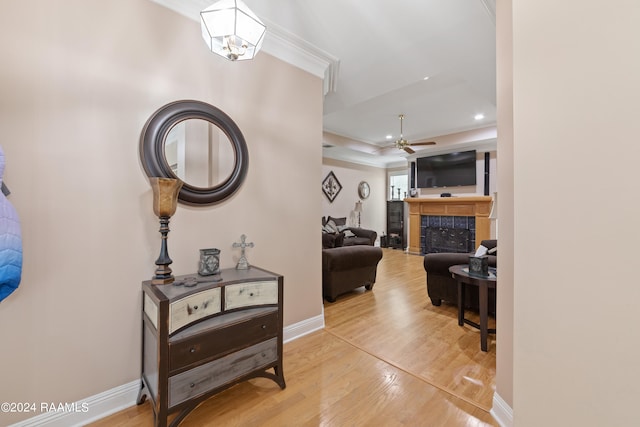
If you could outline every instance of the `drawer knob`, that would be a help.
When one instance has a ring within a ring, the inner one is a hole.
[[[262,327],[262,329],[266,329],[266,325],[263,324]]]
[[[194,388],[195,387],[195,383],[190,383],[190,388]]]
[[[250,294],[250,297],[253,297],[254,295],[254,294],[252,291]]]
[[[194,353],[196,352],[196,348],[195,347],[191,347],[190,349],[190,353]]]

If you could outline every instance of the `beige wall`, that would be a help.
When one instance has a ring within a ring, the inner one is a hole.
[[[513,0],[513,155],[514,327],[513,403],[515,426],[638,426],[637,404],[640,394],[640,336],[637,315],[640,290],[636,258],[640,229],[636,226],[640,213],[640,156],[638,108],[640,65],[639,2],[633,1],[604,2],[591,0],[535,1]]]
[[[513,92],[512,17],[511,0],[497,0],[497,90],[498,152],[500,160],[497,177],[499,188],[498,218],[496,226],[499,230],[500,250],[500,290],[497,294],[497,302],[499,314],[497,318],[496,377],[496,393],[509,407],[513,409],[513,366],[514,272],[514,217],[513,213],[514,195],[513,134]]]
[[[322,159],[322,180],[332,170],[343,188],[334,201],[330,202],[321,192],[322,204],[322,216],[346,217],[350,224],[357,224],[357,215],[354,211],[356,201],[360,200],[357,187],[362,180],[368,182],[371,190],[369,198],[363,200],[363,211],[361,215],[361,227],[375,230],[379,238],[386,229],[386,169],[356,164],[327,158]],[[317,222],[320,224],[320,217]]]
[[[5,180],[12,192],[10,199],[21,217],[24,251],[24,269],[21,287],[0,305],[1,344],[0,359],[0,395],[3,400],[22,402],[73,402],[136,380],[140,367],[140,281],[151,278],[160,243],[159,226],[151,208],[151,191],[138,157],[138,142],[144,122],[161,105],[179,99],[197,99],[213,104],[229,114],[243,131],[249,148],[250,166],[246,181],[238,194],[217,206],[201,208],[180,206],[170,224],[169,249],[176,275],[196,272],[199,248],[220,247],[222,267],[234,267],[238,254],[231,246],[243,232],[256,246],[248,251],[248,261],[285,275],[285,327],[322,314],[319,218],[322,206],[315,189],[321,180],[322,80],[263,53],[252,62],[230,63],[206,51],[198,24],[146,0],[62,0],[6,3],[0,18],[0,126],[7,162]],[[37,414],[0,414],[2,426]]]

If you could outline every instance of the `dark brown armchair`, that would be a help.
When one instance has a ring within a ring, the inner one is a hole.
[[[467,253],[432,253],[424,256],[423,266],[426,272],[426,281],[427,291],[433,305],[440,306],[443,300],[453,304],[457,304],[457,282],[453,279],[449,270],[449,266],[460,264],[468,264],[469,260],[469,256],[474,255]],[[478,289],[470,286],[465,294],[465,308],[478,309]],[[495,312],[495,289],[489,289],[489,312]],[[497,240],[484,240],[480,243],[489,249],[497,248]],[[489,255],[489,267],[497,267],[497,250],[493,255]]]

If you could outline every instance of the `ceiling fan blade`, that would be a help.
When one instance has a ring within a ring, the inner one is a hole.
[[[408,147],[404,147],[404,151],[405,151],[410,154],[414,154],[416,152],[410,148],[407,146]]]
[[[436,145],[436,142],[432,141],[428,141],[430,142],[419,142],[409,144],[412,146],[423,146],[432,145]]]

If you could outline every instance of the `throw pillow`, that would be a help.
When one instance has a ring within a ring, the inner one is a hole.
[[[343,232],[345,238],[356,237],[356,236],[351,230],[347,229],[346,228]]]
[[[326,229],[331,233],[338,233],[339,231],[337,224],[332,220],[329,220],[325,226]]]
[[[332,221],[337,225],[342,225],[342,226],[346,225],[346,217],[336,218],[329,216],[328,218],[328,222],[331,221]]]
[[[338,229],[340,233],[343,233],[345,237],[356,237],[356,235],[351,231],[350,227],[349,227],[345,225],[338,225]]]

